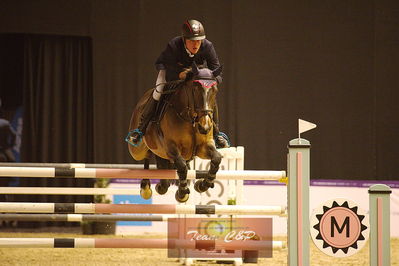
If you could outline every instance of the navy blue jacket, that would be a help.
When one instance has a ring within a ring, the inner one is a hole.
[[[168,81],[179,80],[179,73],[183,71],[185,68],[189,68],[195,59],[196,64],[205,66],[211,70],[214,70],[220,66],[220,64],[216,52],[212,43],[206,39],[203,40],[199,50],[194,56],[195,57],[190,57],[185,49],[183,38],[180,36],[174,38],[168,43],[166,48],[161,54],[156,61],[155,65],[157,70],[166,70],[166,80]],[[221,82],[221,77],[219,78]]]

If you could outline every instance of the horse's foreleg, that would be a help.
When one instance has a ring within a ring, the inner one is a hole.
[[[188,169],[185,161],[180,155],[175,162],[175,164],[179,178],[179,187],[176,193],[175,197],[177,201],[181,202],[185,202],[188,200],[190,192],[188,185],[187,178],[187,173]]]
[[[210,169],[208,173],[210,178],[211,178],[215,179],[217,171],[219,170],[219,166],[221,162],[222,158],[222,155],[218,152],[214,146],[212,146],[209,151],[211,159],[210,165]]]
[[[208,155],[210,159],[211,157],[210,168],[208,174],[204,179],[195,183],[195,187],[196,191],[200,192],[204,192],[208,190],[209,188],[213,188],[214,186],[214,181],[216,177],[216,174],[219,169],[219,165],[220,165],[222,159],[222,155],[218,152],[214,146],[213,145],[209,147]]]
[[[168,160],[162,158],[158,156],[155,156],[156,159],[157,169],[174,169],[174,165]],[[157,184],[155,188],[158,193],[158,194],[162,195],[165,194],[170,186],[170,180],[166,179],[161,179],[159,183]]]
[[[179,187],[176,193],[175,197],[178,202],[185,202],[188,200],[190,191],[188,187],[187,176],[187,172],[188,170],[186,162],[177,150],[176,148],[174,151],[168,154],[173,161],[177,170],[177,173],[179,177]]]

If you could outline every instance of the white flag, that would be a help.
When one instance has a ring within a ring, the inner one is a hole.
[[[316,128],[317,125],[307,121],[300,119],[298,119],[298,124],[299,136],[302,133],[310,130]]]

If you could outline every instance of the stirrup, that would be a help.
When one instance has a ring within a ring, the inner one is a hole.
[[[143,135],[144,135],[142,131],[140,129],[136,129],[131,131],[130,131],[126,137],[125,140],[126,142],[135,147],[137,147],[140,143],[142,140]],[[134,143],[130,140],[132,135],[134,134],[132,133],[138,133],[139,135],[139,141],[138,139],[137,143]]]
[[[229,137],[224,133],[220,131],[218,134],[218,135],[215,136],[215,143],[218,144],[218,143],[217,142],[217,138],[220,137],[221,137],[227,141],[228,145],[228,147],[231,147],[231,143]],[[218,145],[217,145],[217,148],[222,148]]]

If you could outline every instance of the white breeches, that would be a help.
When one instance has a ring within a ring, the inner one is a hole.
[[[160,70],[158,74],[157,81],[156,79],[156,84],[155,88],[153,92],[153,98],[158,102],[162,94],[166,81],[166,71],[164,70]]]

